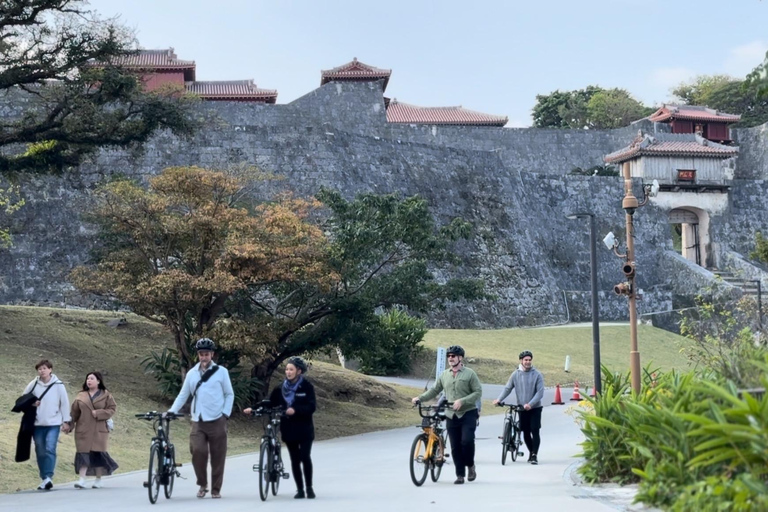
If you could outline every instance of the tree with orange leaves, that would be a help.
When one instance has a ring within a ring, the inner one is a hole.
[[[250,211],[243,200],[245,189],[253,183],[241,176],[194,167],[167,168],[159,175],[150,179],[147,189],[129,181],[118,181],[107,184],[98,191],[96,204],[89,217],[100,227],[101,244],[95,254],[96,265],[77,267],[71,275],[72,282],[80,291],[111,297],[131,308],[137,314],[162,321],[173,333],[182,368],[187,369],[194,364],[185,336],[201,336],[210,332],[234,295],[247,289],[275,283],[310,282],[321,288],[334,281],[334,272],[327,266],[328,246],[326,238],[318,226],[307,220],[319,202],[285,197],[261,204]]]

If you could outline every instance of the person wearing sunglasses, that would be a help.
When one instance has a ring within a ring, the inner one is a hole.
[[[419,396],[412,399],[414,405],[422,401],[430,400],[444,391],[446,400],[453,403],[452,409],[446,411],[447,425],[447,430],[451,445],[451,454],[455,466],[456,476],[455,484],[464,484],[465,478],[470,482],[475,480],[477,475],[474,461],[475,449],[475,431],[477,427],[478,416],[477,403],[482,395],[482,389],[480,381],[477,375],[472,369],[465,367],[463,363],[465,352],[461,346],[450,346],[447,351],[449,368],[444,371],[436,381],[432,388]]]

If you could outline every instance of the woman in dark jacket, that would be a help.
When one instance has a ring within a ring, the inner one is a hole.
[[[285,371],[286,378],[282,385],[273,389],[269,399],[272,407],[285,407],[285,412],[281,422],[281,439],[288,449],[291,461],[292,471],[297,488],[294,498],[298,499],[307,498],[312,499],[316,497],[313,488],[313,469],[311,457],[311,450],[314,438],[314,426],[312,416],[316,409],[316,400],[314,386],[303,376],[307,371],[307,364],[301,357],[293,357],[288,360]],[[245,409],[243,413],[250,414],[252,409]]]

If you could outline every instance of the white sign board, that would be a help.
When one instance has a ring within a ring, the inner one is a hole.
[[[437,347],[436,371],[436,379],[439,379],[440,376],[446,368],[446,360],[447,358],[446,349],[442,347]]]

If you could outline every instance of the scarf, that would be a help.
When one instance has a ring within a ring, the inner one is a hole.
[[[297,389],[303,380],[303,376],[300,375],[296,381],[293,385],[288,379],[285,379],[282,386],[282,394],[285,401],[288,407],[292,407]]]

